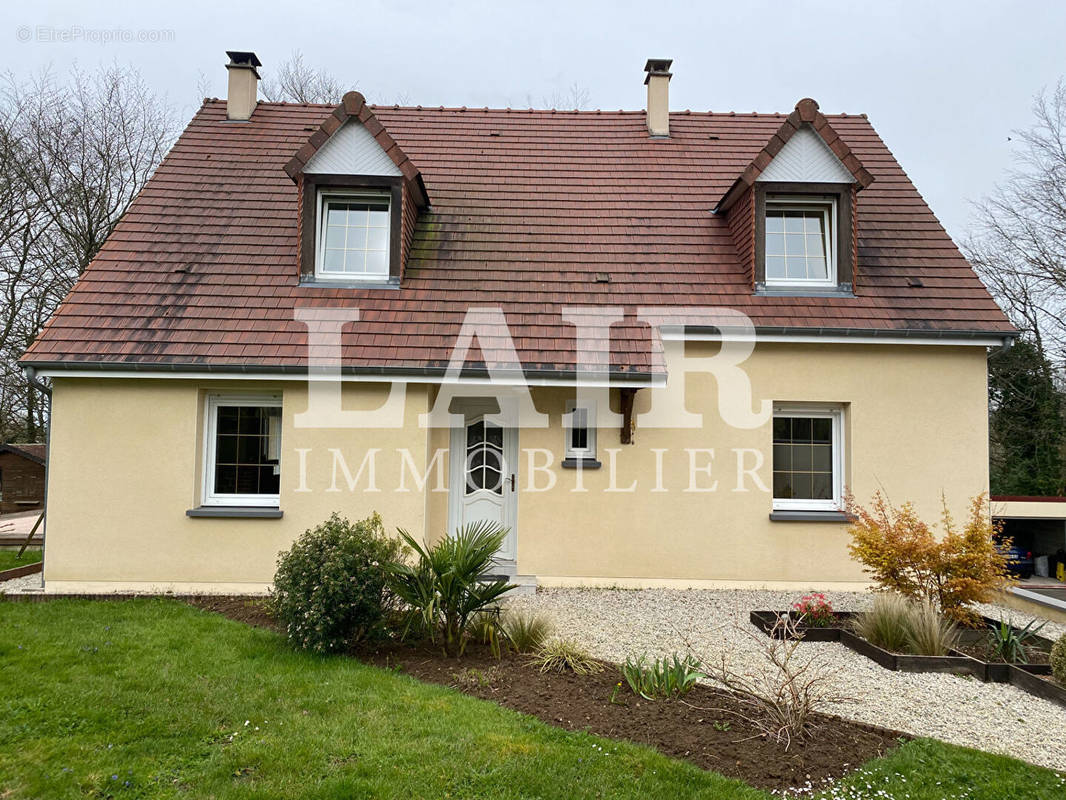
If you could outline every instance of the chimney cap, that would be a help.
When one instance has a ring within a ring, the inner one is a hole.
[[[670,71],[672,63],[672,59],[648,59],[644,68],[647,75],[645,81],[646,85],[652,75],[661,76],[669,78],[673,75]]]
[[[228,67],[249,68],[255,71],[256,68],[263,65],[255,53],[251,51],[226,51],[226,55],[230,58],[230,62],[226,66]]]

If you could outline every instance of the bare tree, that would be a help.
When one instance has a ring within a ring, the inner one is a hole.
[[[346,90],[331,74],[306,64],[302,53],[296,49],[287,61],[281,64],[276,71],[276,77],[272,77],[267,71],[261,83],[260,89],[264,99],[270,102],[315,103],[338,104]]]
[[[1061,81],[1053,92],[1041,94],[1034,103],[1035,124],[1029,129],[1015,132],[1021,143],[1015,168],[998,191],[978,204],[980,215],[977,231],[965,244],[967,255],[993,294],[1013,320],[1032,340],[1040,352],[1061,370],[1066,352],[1066,181],[1066,85]]]
[[[543,105],[548,108],[562,110],[586,110],[590,108],[591,97],[589,89],[574,81],[566,91],[556,90],[550,95],[543,98]]]
[[[0,81],[0,293],[5,301],[0,314],[0,436],[38,439],[45,422],[45,406],[16,363],[115,227],[163,157],[173,139],[176,127],[173,112],[167,102],[149,91],[137,72],[115,66],[87,75],[75,72],[67,85],[60,85],[49,71],[22,82],[10,73]]]

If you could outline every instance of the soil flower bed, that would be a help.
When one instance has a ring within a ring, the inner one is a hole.
[[[530,665],[528,656],[505,653],[498,660],[484,647],[470,646],[462,659],[444,656],[437,648],[391,644],[353,654],[361,660],[427,682],[443,685],[530,715],[555,726],[648,745],[665,754],[764,789],[779,790],[838,778],[852,769],[897,747],[904,737],[897,732],[818,714],[811,737],[785,745],[767,739],[742,717],[748,711],[729,694],[700,684],[680,700],[647,701],[618,686],[621,678],[617,665],[605,663],[603,672],[580,676],[567,672],[542,673]],[[245,598],[196,598],[190,603],[253,625],[277,628],[262,601]]]

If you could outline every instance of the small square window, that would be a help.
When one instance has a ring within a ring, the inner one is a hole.
[[[207,402],[203,505],[278,507],[280,495],[281,398],[276,396],[224,395],[209,395]]]
[[[387,194],[360,194],[323,192],[319,194],[318,239],[316,262],[316,276],[328,279],[367,280],[383,280],[389,278],[391,222],[390,199]]]
[[[843,410],[839,407],[807,407],[783,405],[775,408],[773,423],[773,508],[779,510],[840,510],[843,497]]]
[[[767,198],[765,210],[765,281],[768,286],[828,286],[837,284],[835,233],[836,199],[806,196],[772,196]]]
[[[572,401],[567,406],[567,410],[564,416],[564,425],[566,437],[565,458],[569,460],[596,460],[596,446],[595,407],[590,402],[579,405]]]

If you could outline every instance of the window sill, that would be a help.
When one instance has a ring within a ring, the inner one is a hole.
[[[284,515],[280,508],[243,506],[201,506],[186,510],[187,517],[200,518],[234,518],[279,519]]]
[[[836,286],[811,287],[795,286],[777,286],[758,283],[753,294],[757,296],[800,297],[834,297],[855,298],[854,292],[851,284],[847,283]]]
[[[769,515],[770,521],[781,522],[816,522],[849,523],[853,521],[852,517],[842,511],[815,511],[793,510],[773,510]]]
[[[599,469],[603,466],[600,461],[590,458],[566,458],[561,463],[561,467],[565,469],[580,469],[584,470],[595,469]]]
[[[301,275],[299,285],[304,287],[321,288],[377,289],[390,290],[400,289],[400,280],[394,276],[384,280],[351,280],[340,278],[324,278],[307,275]]]

